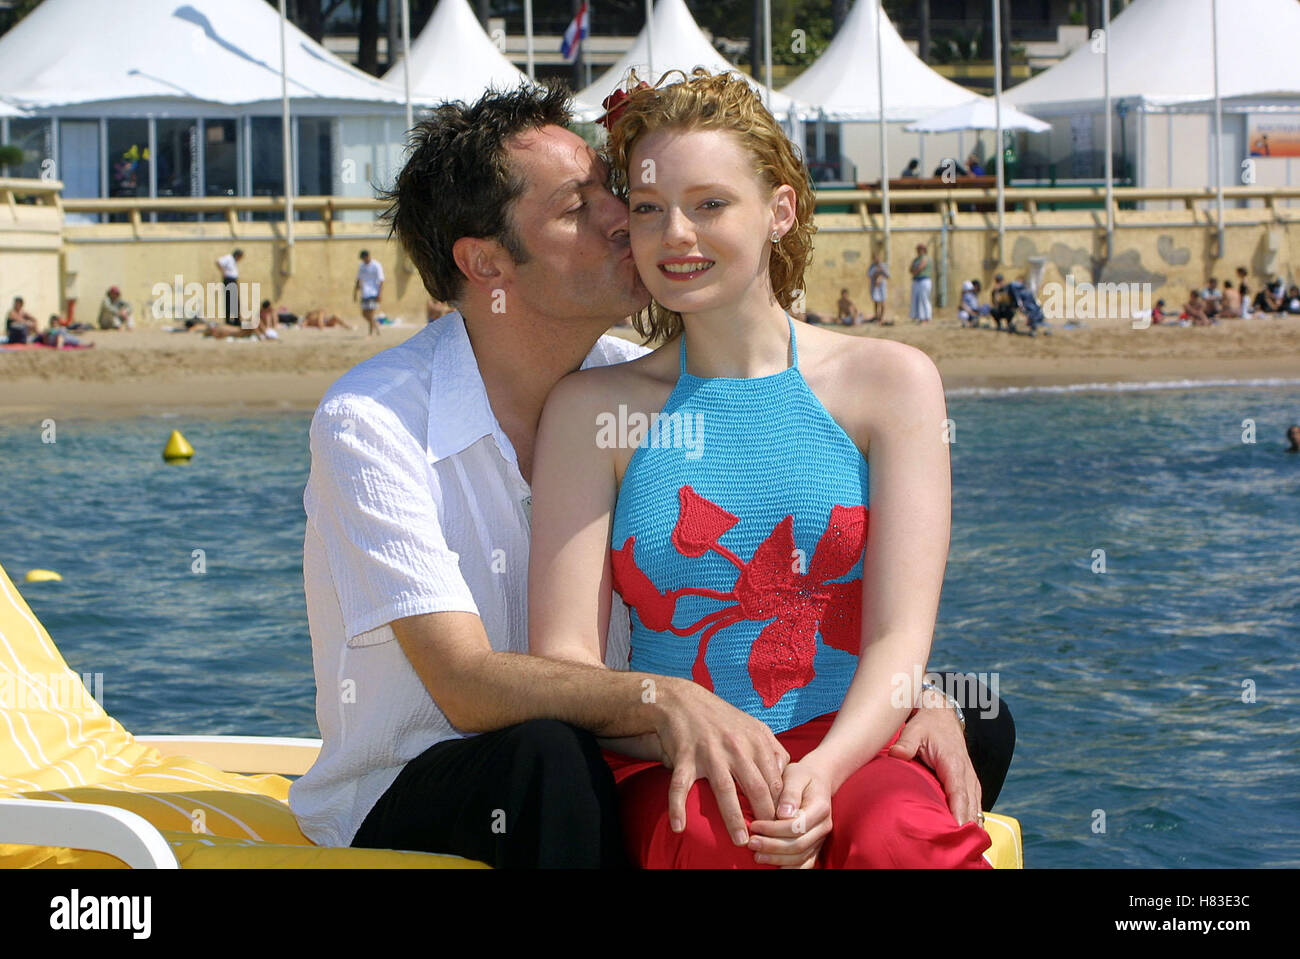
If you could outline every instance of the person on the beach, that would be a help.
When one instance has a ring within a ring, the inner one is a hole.
[[[532,651],[597,667],[607,654],[605,638],[614,589],[633,612],[630,669],[693,681],[769,726],[791,757],[770,797],[746,791],[744,826],[731,823],[708,790],[692,788],[684,828],[662,801],[675,775],[660,746],[632,740],[605,753],[617,780],[628,852],[641,867],[988,867],[982,817],[954,820],[939,780],[922,763],[889,753],[920,695],[947,554],[950,519],[949,452],[928,427],[946,420],[942,383],[933,362],[911,346],[796,326],[787,311],[802,285],[812,246],[813,194],[800,156],[743,77],[697,69],[679,82],[671,73],[627,95],[609,138],[617,185],[627,190],[632,255],[654,303],[634,321],[644,337],[667,342],[646,357],[569,376],[554,388],[543,411],[535,452],[529,594]],[[652,438],[610,437],[598,428],[606,409],[654,423]]]
[[[215,264],[222,277],[222,283],[225,296],[225,321],[228,326],[241,326],[239,286],[239,261],[245,256],[241,249],[236,248],[230,253],[216,259]]]
[[[120,289],[115,285],[109,287],[101,304],[97,320],[98,325],[101,330],[114,330],[123,329],[131,332],[134,327],[132,312],[129,303],[122,298]]]
[[[1201,293],[1202,309],[1211,319],[1215,318],[1222,312],[1223,292],[1219,287],[1217,278],[1211,277],[1207,282],[1207,286]]]
[[[863,321],[863,316],[860,310],[849,296],[848,288],[842,288],[840,297],[837,303],[837,321],[844,326],[851,326],[860,325]]]
[[[1195,326],[1204,326],[1213,325],[1214,321],[1209,317],[1200,291],[1192,288],[1189,292],[1189,298],[1183,309],[1183,317]]]
[[[326,315],[322,309],[315,309],[307,312],[303,319],[303,327],[320,329],[337,326],[350,330],[352,326],[335,314]]]
[[[873,254],[872,262],[868,270],[868,277],[870,285],[870,295],[873,305],[874,313],[872,321],[884,325],[893,325],[891,321],[885,322],[885,314],[890,272],[888,266],[884,263],[881,251],[877,250]]]
[[[380,335],[381,331],[376,319],[377,308],[381,299],[385,277],[382,265],[371,257],[367,250],[362,250],[353,295],[355,300],[359,294],[362,313],[368,325],[368,335]]]
[[[6,315],[6,334],[8,343],[18,345],[25,344],[34,340],[37,335],[38,327],[38,322],[34,316],[26,311],[24,307],[25,300],[21,297],[14,297],[11,308]]]
[[[78,337],[74,336],[62,322],[58,314],[50,314],[47,330],[38,335],[37,342],[59,349],[66,348],[85,348],[94,347],[93,343],[85,344]]]
[[[1007,332],[1016,333],[1015,324],[1016,303],[1010,288],[1010,284],[1006,282],[1003,275],[999,273],[994,275],[994,284],[990,292],[990,301],[991,305],[990,314],[994,320],[997,330],[1001,331],[1005,321]]]
[[[981,316],[989,315],[991,307],[979,303],[980,284],[977,279],[963,281],[961,298],[958,311],[959,321],[963,327],[978,328]]]
[[[916,247],[917,256],[912,261],[909,270],[913,279],[910,318],[917,323],[928,323],[932,315],[932,311],[930,298],[932,281],[931,276],[931,265],[926,246],[923,242]]]
[[[485,95],[473,105],[445,103],[413,129],[409,158],[388,198],[392,230],[432,295],[457,309],[353,369],[328,390],[312,421],[304,573],[323,748],[318,761],[290,789],[290,804],[303,831],[316,843],[424,850],[462,855],[495,865],[616,866],[626,862],[612,777],[593,736],[640,737],[673,761],[678,780],[658,801],[685,819],[687,789],[701,776],[716,784],[728,822],[745,827],[738,791],[767,809],[789,756],[766,725],[688,680],[627,672],[628,617],[621,602],[610,608],[608,669],[528,656],[527,578],[535,433],[543,402],[557,380],[580,366],[603,366],[644,354],[646,349],[601,333],[648,303],[628,248],[628,208],[607,186],[607,165],[567,126],[571,118],[565,93],[538,87]],[[943,694],[929,692],[894,748],[924,757],[942,780],[954,817],[967,822],[997,795],[1009,761],[1015,730],[1004,704],[968,714],[969,756],[955,712]]]
[[[278,340],[280,335],[278,330],[279,324],[278,315],[270,300],[262,300],[259,311],[259,320],[256,330],[259,339],[272,341]]]
[[[1234,287],[1232,281],[1224,281],[1219,316],[1223,318],[1242,318],[1242,300],[1241,295]]]
[[[1248,271],[1245,267],[1238,267],[1235,272],[1238,278],[1238,291],[1241,303],[1241,314],[1243,318],[1250,318],[1252,311],[1252,301],[1249,288],[1247,283]]]

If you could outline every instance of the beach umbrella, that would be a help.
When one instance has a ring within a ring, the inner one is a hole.
[[[997,106],[993,98],[981,98],[940,111],[904,127],[905,132],[928,133],[941,133],[968,130],[996,130],[998,126],[996,114]],[[1001,126],[1003,130],[1022,130],[1035,133],[1045,132],[1051,129],[1051,125],[1004,103],[1001,107],[1002,117]]]

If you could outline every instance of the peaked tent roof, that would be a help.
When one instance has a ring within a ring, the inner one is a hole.
[[[1211,54],[1211,0],[1136,0],[1112,21],[1110,33],[1111,95],[1113,99],[1139,98],[1150,104],[1163,106],[1213,100],[1214,82]],[[1219,4],[1218,33],[1220,94],[1224,99],[1255,96],[1300,95],[1300,60],[1295,47],[1300,34],[1300,4],[1295,0],[1235,0]],[[1103,58],[1087,42],[1048,70],[1007,90],[1005,99],[1018,105],[1091,102],[1103,100]]]
[[[0,94],[21,107],[47,107],[129,99],[164,99],[238,105],[280,100],[281,95],[279,14],[264,0],[131,0],[130,6],[98,0],[45,0],[0,39]],[[290,23],[285,33],[289,96],[297,99],[399,103],[404,95],[334,56]]]
[[[635,68],[640,78],[654,80],[667,70],[680,69],[687,72],[699,65],[716,72],[735,72],[744,75],[752,87],[761,94],[765,89],[764,85],[740,71],[720,54],[705,37],[682,0],[659,0],[654,9],[652,50],[647,50],[647,35],[644,26],[629,50],[590,85],[577,93],[574,98],[581,104],[592,104],[592,108],[578,110],[583,119],[593,119],[604,112],[598,105],[624,83],[629,69]],[[771,91],[770,110],[779,118],[800,107],[782,92]],[[653,79],[650,68],[649,53],[653,53]]]
[[[437,7],[421,33],[411,45],[411,98],[424,104],[459,100],[472,103],[489,88],[511,89],[528,82],[528,76],[507,59],[487,35],[466,0],[439,0]],[[404,91],[403,65],[400,60],[384,75],[383,80],[399,91]]]
[[[3,100],[0,100],[0,117],[16,117],[23,116],[24,112]]]
[[[803,115],[806,120],[816,117],[819,108],[833,121],[879,120],[879,93],[876,48],[876,13],[878,0],[858,0],[826,51],[796,79],[780,91],[814,107]],[[886,14],[882,15],[881,48],[884,65],[885,120],[912,121],[977,98],[976,94],[938,74],[910,51]]]

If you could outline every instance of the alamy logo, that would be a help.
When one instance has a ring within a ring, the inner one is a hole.
[[[641,412],[629,413],[626,404],[620,404],[617,412],[601,412],[596,416],[597,435],[595,440],[600,449],[634,449],[644,444],[652,448],[686,449],[685,458],[690,461],[702,457],[704,437],[704,414],[700,412],[693,413],[675,412],[667,414],[655,413],[649,416]]]
[[[151,934],[151,896],[81,896],[78,889],[73,888],[68,896],[56,896],[51,901],[50,929],[67,931],[86,930],[131,930],[134,939],[148,939]]]
[[[1076,282],[1072,274],[1067,274],[1064,284],[1050,281],[1042,286],[1042,310],[1048,319],[1084,320],[1095,319],[1134,319],[1144,313],[1149,314],[1152,307],[1152,285],[1148,283],[1106,283]]]

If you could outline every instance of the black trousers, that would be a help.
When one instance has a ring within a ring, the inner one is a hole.
[[[938,684],[962,706],[966,726],[966,742],[972,765],[981,786],[983,811],[991,811],[1004,783],[1011,761],[1016,739],[1015,724],[1009,709],[985,684],[976,674],[949,672],[940,674],[942,681]]]
[[[627,868],[613,776],[593,735],[556,720],[536,720],[489,733],[435,744],[409,763],[368,814],[352,843],[354,847],[395,849],[456,854],[500,868]]]
[[[226,324],[232,326],[241,326],[238,279],[225,278],[224,288],[226,303]]]
[[[470,737],[438,743],[410,761],[366,817],[352,842],[353,847],[411,850],[461,855],[500,868],[627,868],[613,778],[593,735],[556,720],[537,720]],[[991,811],[1005,780],[1015,743],[1015,725],[1008,708],[971,674],[945,673],[941,685],[960,702],[965,715],[967,748],[981,786],[983,809]]]

